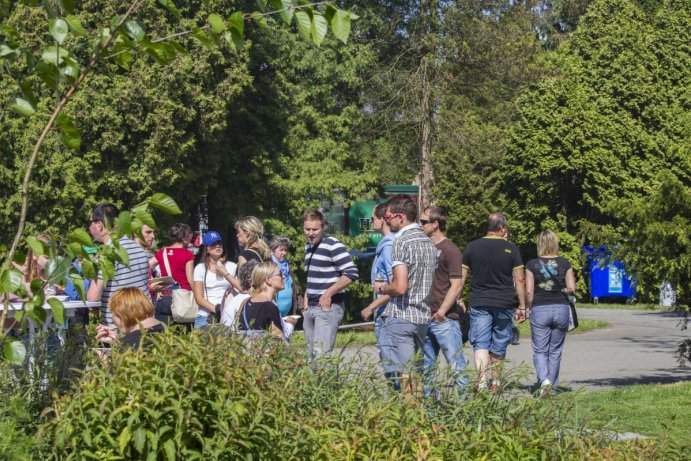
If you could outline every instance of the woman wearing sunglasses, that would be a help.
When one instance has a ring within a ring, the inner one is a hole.
[[[262,262],[256,266],[252,273],[252,286],[250,290],[250,297],[240,308],[238,312],[238,330],[253,333],[266,332],[282,340],[286,340],[293,330],[296,320],[291,317],[281,318],[278,306],[275,301],[277,293],[285,287],[283,276],[278,265],[272,262]]]

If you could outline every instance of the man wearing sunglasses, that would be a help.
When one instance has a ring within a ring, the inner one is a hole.
[[[143,249],[129,237],[124,236],[118,240],[118,245],[126,250],[129,261],[129,267],[120,263],[115,264],[115,277],[108,280],[105,285],[100,270],[96,279],[92,282],[87,292],[87,301],[101,301],[101,323],[110,327],[115,327],[111,313],[108,307],[108,302],[113,293],[119,289],[129,287],[139,288],[150,300],[151,298],[148,287],[149,259]],[[114,246],[110,233],[114,226],[115,219],[119,213],[117,207],[111,203],[103,203],[93,208],[90,219],[87,221],[88,229],[95,242],[105,245]]]
[[[426,393],[432,393],[432,382],[439,352],[442,352],[454,376],[457,388],[460,392],[468,381],[463,372],[466,366],[466,362],[463,356],[463,340],[459,321],[463,313],[456,302],[460,295],[462,268],[462,253],[456,245],[445,236],[447,217],[446,213],[442,208],[432,207],[422,212],[420,222],[424,232],[434,243],[438,251],[438,261],[430,294],[429,303],[432,316],[431,322],[426,336],[424,348],[424,361],[426,384]]]
[[[407,396],[413,391],[409,378],[408,371],[412,364],[422,372],[422,361],[412,362],[414,357],[423,347],[430,319],[429,295],[437,263],[437,250],[434,244],[417,223],[417,204],[409,195],[398,195],[389,200],[384,218],[396,235],[392,250],[393,277],[391,283],[375,282],[375,290],[380,294],[389,295],[390,299],[382,315],[384,320],[380,335],[380,347],[384,362],[383,366],[385,373],[392,373],[400,376],[400,381],[394,380],[394,388],[402,387]]]

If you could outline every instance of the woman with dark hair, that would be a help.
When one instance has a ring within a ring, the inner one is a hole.
[[[150,267],[159,266],[163,277],[169,276],[175,281],[176,285],[172,287],[165,287],[157,301],[155,307],[156,318],[161,322],[168,323],[172,322],[172,314],[171,310],[173,289],[192,290],[192,284],[194,264],[194,255],[187,249],[194,235],[189,225],[182,223],[176,223],[171,227],[169,234],[172,244],[159,250],[150,261]]]
[[[192,286],[195,299],[199,307],[198,313],[194,323],[195,329],[209,324],[209,315],[215,316],[221,310],[223,299],[227,289],[232,286],[241,291],[240,281],[235,276],[237,268],[236,264],[225,260],[225,251],[221,235],[215,231],[207,231],[204,235],[202,241],[203,245],[200,251],[200,261],[194,269]]]
[[[556,386],[559,374],[562,351],[569,323],[570,306],[567,296],[575,293],[575,276],[569,260],[559,256],[559,243],[557,235],[548,229],[539,235],[537,241],[538,258],[533,259],[526,264],[526,305],[530,310],[531,340],[534,357],[534,362],[537,378],[537,384],[540,388],[540,396],[548,396],[552,387]]]
[[[244,265],[247,261],[254,260],[258,262],[267,261],[271,261],[271,252],[263,237],[264,231],[264,226],[258,218],[251,216],[239,218],[235,223],[236,235],[239,244],[243,247],[243,251],[239,254],[238,261],[238,267]]]

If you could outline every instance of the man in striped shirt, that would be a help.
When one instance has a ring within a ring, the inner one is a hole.
[[[407,394],[410,390],[407,384],[407,372],[416,353],[423,348],[431,317],[429,298],[437,263],[437,249],[432,241],[423,231],[417,221],[417,204],[409,195],[397,195],[389,201],[384,219],[396,234],[391,255],[393,271],[393,278],[390,284],[379,282],[375,284],[375,291],[391,297],[382,315],[384,322],[380,335],[380,343],[381,353],[384,358],[384,372],[401,374],[402,381],[392,383],[397,390],[402,384]],[[415,364],[416,368],[421,371],[423,364],[419,359]]]
[[[108,306],[108,302],[113,293],[121,288],[130,287],[138,288],[151,300],[148,287],[149,259],[142,247],[126,236],[122,236],[117,242],[120,247],[125,249],[130,263],[126,266],[118,261],[115,265],[115,276],[104,283],[102,272],[99,271],[97,279],[92,282],[87,292],[87,301],[101,301],[101,323],[111,327],[115,327],[112,315]],[[113,229],[115,218],[119,213],[117,207],[111,203],[103,203],[93,208],[88,224],[88,229],[95,242],[115,247],[109,232]]]
[[[307,276],[306,290],[302,313],[304,318],[303,324],[308,354],[321,355],[333,351],[338,326],[344,315],[345,288],[358,278],[358,271],[350,255],[343,244],[335,238],[324,235],[326,221],[324,215],[319,210],[309,209],[303,213],[303,230],[307,238],[307,244],[305,248],[305,269]]]

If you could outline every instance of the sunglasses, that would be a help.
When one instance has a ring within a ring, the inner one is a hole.
[[[386,223],[389,223],[394,217],[399,216],[399,217],[403,214],[401,213],[392,213],[394,214],[384,216],[383,219]]]
[[[86,222],[86,226],[88,227],[92,224],[97,222],[101,222],[101,220],[99,219],[88,219]]]
[[[424,226],[424,225],[432,223],[433,221],[430,220],[420,219],[420,224]]]
[[[277,276],[281,276],[281,278],[284,278],[284,275],[280,272],[276,273],[274,273],[268,276],[267,279]]]

